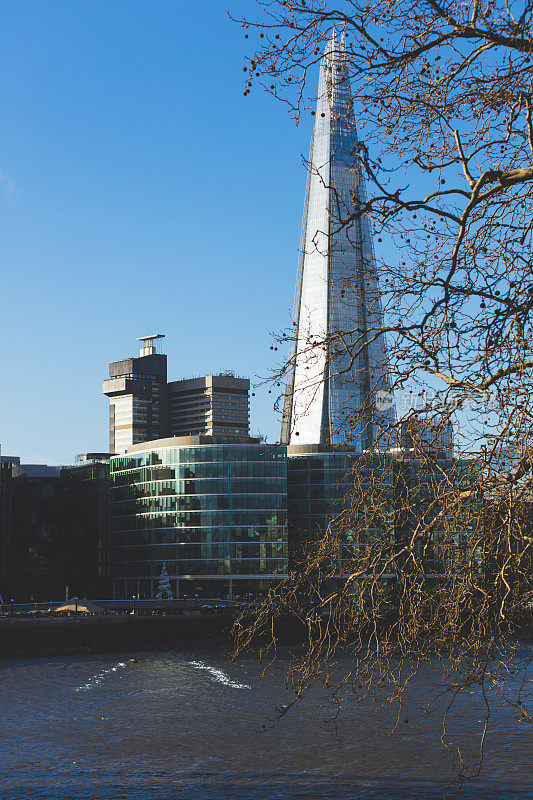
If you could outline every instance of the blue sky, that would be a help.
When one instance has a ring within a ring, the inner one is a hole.
[[[107,399],[100,394],[109,361],[135,354],[139,335],[164,332],[170,379],[234,368],[239,375],[266,375],[273,364],[270,332],[283,328],[290,320],[305,181],[302,154],[307,154],[312,117],[297,129],[284,108],[259,90],[243,97],[245,42],[241,28],[226,17],[252,11],[252,0],[206,0],[195,4],[165,0],[93,0],[89,2],[11,0],[0,5],[0,83],[2,118],[0,129],[0,174],[2,381],[0,396],[0,442],[3,454],[20,455],[25,462],[70,463],[77,452],[107,449]],[[272,442],[279,438],[279,423],[266,388],[258,388],[252,402],[252,431],[261,430]]]

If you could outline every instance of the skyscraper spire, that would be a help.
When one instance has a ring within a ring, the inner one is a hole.
[[[290,380],[285,395],[281,442],[289,444],[348,444],[360,451],[375,447],[380,422],[394,419],[394,408],[383,411],[376,407],[376,393],[388,391],[388,362],[384,337],[379,333],[383,319],[370,224],[365,215],[348,221],[355,208],[365,202],[366,194],[363,175],[358,162],[358,146],[344,35],[339,40],[335,28],[326,46],[320,68],[315,123],[311,145],[295,305],[296,336]]]

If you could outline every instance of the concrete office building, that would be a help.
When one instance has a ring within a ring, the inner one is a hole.
[[[210,375],[203,377],[170,382],[168,386],[169,435],[174,436],[202,435],[214,436],[247,437],[249,433],[249,401],[248,396],[250,384],[249,379],[237,378],[230,371],[217,375]]]
[[[167,356],[157,352],[157,343],[164,335],[157,334],[139,338],[141,344],[139,357],[133,357],[110,363],[109,368],[109,378],[103,381],[103,393],[110,397],[109,414],[109,453],[123,452],[129,445],[165,436],[167,432]]]
[[[141,344],[139,356],[109,363],[109,378],[103,381],[103,393],[110,398],[109,417],[109,447],[111,453],[121,453],[129,449],[132,445],[171,436],[202,435],[231,437],[235,442],[249,436],[249,379],[236,377],[229,371],[222,374],[167,382],[167,356],[157,351],[159,340],[163,338],[162,333],[138,338]]]

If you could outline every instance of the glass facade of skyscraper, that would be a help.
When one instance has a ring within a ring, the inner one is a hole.
[[[388,365],[379,284],[370,223],[366,216],[353,214],[365,203],[366,194],[344,43],[333,35],[327,46],[320,68],[316,114],[310,156],[294,314],[296,331],[290,379],[286,390],[281,439],[286,444],[348,445],[361,452],[373,448],[381,439],[380,429],[395,419],[393,403],[386,409],[377,403],[377,394],[389,390]]]
[[[197,594],[214,597],[241,596],[258,591],[286,574],[288,557],[286,480],[287,476],[286,448],[280,445],[252,444],[223,444],[210,437],[177,437],[171,439],[139,445],[128,453],[111,459],[111,524],[110,539],[111,567],[115,596],[156,596],[159,575],[165,563],[175,596]]]

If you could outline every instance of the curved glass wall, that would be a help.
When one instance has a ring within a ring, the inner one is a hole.
[[[199,582],[203,585],[190,587],[204,593],[208,583],[214,597],[221,577],[235,578],[241,581],[283,577],[287,571],[288,548],[287,541],[286,478],[287,463],[285,446],[216,444],[152,449],[111,458],[111,559],[113,578],[119,594],[137,591],[144,596],[154,596],[164,563],[176,593],[183,593],[180,581]]]

